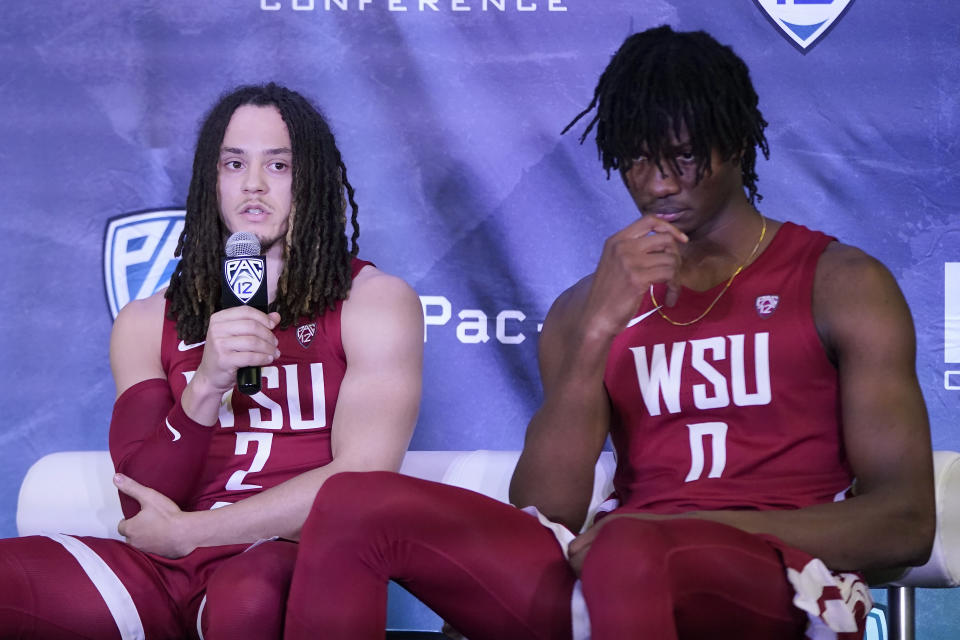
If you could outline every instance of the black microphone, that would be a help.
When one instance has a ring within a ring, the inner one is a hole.
[[[230,308],[242,305],[253,306],[266,314],[268,305],[265,258],[260,254],[261,246],[258,238],[253,233],[241,231],[234,233],[228,238],[225,248],[226,256],[222,262],[221,308]],[[243,394],[251,395],[258,393],[261,388],[261,369],[258,365],[239,368],[237,374],[237,386]]]

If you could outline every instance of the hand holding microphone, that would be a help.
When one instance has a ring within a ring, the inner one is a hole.
[[[265,258],[260,254],[261,246],[258,238],[252,233],[241,231],[233,234],[228,238],[225,248],[226,257],[222,260],[221,307],[225,309],[243,305],[250,306],[266,314],[268,306],[266,268]],[[237,384],[240,391],[251,396],[261,390],[261,366],[248,366],[237,369]]]

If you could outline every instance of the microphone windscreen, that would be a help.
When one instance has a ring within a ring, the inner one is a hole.
[[[228,239],[225,246],[225,250],[226,256],[231,258],[240,257],[256,256],[260,254],[261,248],[259,239],[252,233],[244,231],[240,231],[232,234]]]

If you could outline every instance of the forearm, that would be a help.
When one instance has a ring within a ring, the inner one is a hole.
[[[172,396],[166,380],[155,378],[137,384],[125,391],[116,401],[111,421],[109,443],[112,460],[117,471],[160,492],[181,506],[187,503],[194,490],[205,459],[212,430],[191,420]],[[126,496],[120,496],[124,515],[129,518],[140,510],[138,504]]]
[[[821,504],[794,510],[744,511],[701,511],[688,513],[676,517],[693,517],[721,522],[752,533],[773,535],[789,545],[802,550],[822,560],[830,569],[860,571],[922,564],[929,556],[935,523],[933,514],[921,504],[904,502],[898,505],[879,495],[863,495],[839,502]]]
[[[192,420],[202,425],[211,426],[215,425],[219,419],[220,408],[227,390],[218,389],[198,370],[190,379],[181,396],[180,400],[184,413]]]
[[[531,421],[523,449],[511,481],[510,490],[510,502],[520,507],[532,505],[552,520],[562,523],[575,532],[581,526],[592,496],[595,464],[605,442],[606,430],[591,428],[604,419],[605,412],[599,409],[589,413],[585,404],[579,404],[574,412],[565,410],[565,403],[544,404]]]
[[[580,340],[577,348],[569,353],[556,378],[552,380],[544,401],[527,428],[524,447],[511,481],[510,500],[518,506],[533,505],[553,520],[561,522],[576,532],[581,526],[592,495],[595,464],[607,437],[609,418],[609,402],[603,383],[603,373],[609,346],[609,340]]]
[[[227,506],[206,511],[184,512],[176,537],[191,550],[196,547],[246,543],[252,543],[258,540],[274,537],[296,540],[313,504],[316,494],[327,478],[343,471],[375,470],[383,467],[364,467],[346,464],[335,460],[327,465],[310,470],[271,488]]]

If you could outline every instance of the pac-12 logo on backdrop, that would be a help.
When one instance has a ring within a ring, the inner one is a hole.
[[[960,390],[960,262],[946,262],[944,272],[944,363],[948,367],[944,375],[944,389],[949,390]]]
[[[160,209],[125,214],[109,219],[105,230],[103,258],[105,291],[108,303],[113,319],[130,300],[148,297],[163,287],[168,283],[178,259],[173,256],[184,225],[185,210],[179,209]]]
[[[826,34],[848,9],[854,0],[754,0],[757,5],[792,44],[804,53],[816,42]]]

